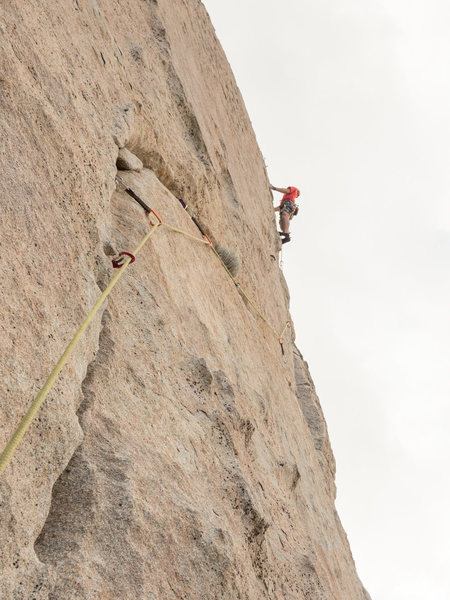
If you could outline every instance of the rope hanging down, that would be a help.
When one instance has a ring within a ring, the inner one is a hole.
[[[131,256],[127,256],[120,268],[91,309],[83,322],[68,345],[40,391],[36,397],[0,456],[0,475],[4,470],[10,458],[25,434],[33,419],[52,387],[59,374],[69,359],[76,345],[105,300],[121,277],[132,260]],[[160,223],[152,225],[149,231],[132,253],[135,257],[150,237],[154,234]]]
[[[217,252],[208,236],[202,232],[202,238],[197,237],[185,231],[164,223],[155,211],[146,205],[130,188],[126,188],[126,192],[140,204],[148,216],[153,215],[157,219],[156,223],[150,222],[151,228],[138,245],[132,252],[121,252],[118,259],[113,260],[113,267],[119,269],[93,306],[68,345],[16,429],[0,456],[0,475],[3,473],[11,457],[30,426],[32,421],[54,384],[59,374],[66,364],[80,339],[110,293],[122,276],[128,266],[135,261],[136,256],[148,240],[157,230],[161,226],[211,247],[221,264],[233,281],[240,294],[246,299],[253,309],[276,335],[281,346],[282,353],[284,354],[282,335],[291,324],[287,322],[280,336],[275,329],[268,321],[242,289]],[[121,177],[117,178],[123,183]]]

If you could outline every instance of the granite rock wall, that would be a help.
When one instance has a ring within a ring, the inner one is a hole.
[[[125,273],[78,346],[0,479],[0,600],[93,600],[246,599],[368,600],[368,596],[357,577],[349,546],[335,509],[334,464],[325,422],[308,369],[295,345],[292,326],[284,336],[284,356],[275,333],[246,302],[209,247],[170,230],[160,227]],[[277,332],[290,320],[288,291],[276,258],[280,249],[265,166],[242,99],[206,11],[199,0],[9,0],[0,4],[0,228],[1,232],[0,441],[1,450],[92,304],[112,277],[111,258],[121,250],[131,250],[149,229],[144,210],[126,194],[116,175],[161,215],[164,221],[199,236],[192,214],[215,243],[230,249],[240,261],[239,283]]]

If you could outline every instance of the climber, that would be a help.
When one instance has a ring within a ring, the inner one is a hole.
[[[288,186],[288,188],[278,188],[270,184],[270,189],[284,194],[282,198],[279,206],[274,209],[275,211],[280,213],[280,217],[279,221],[281,230],[279,233],[282,238],[282,244],[286,243],[290,241],[289,225],[290,220],[298,213],[298,207],[295,203],[295,199],[300,196],[300,190],[292,186]]]

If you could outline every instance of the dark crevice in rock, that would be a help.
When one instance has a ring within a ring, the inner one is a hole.
[[[227,207],[232,210],[233,215],[238,216],[240,206],[238,201],[236,188],[235,188],[232,177],[228,168],[225,168],[222,173],[220,177],[221,185],[225,198],[227,201]]]
[[[93,489],[94,485],[94,474],[78,447],[68,464],[66,468],[55,483],[52,492],[52,500],[49,514],[42,530],[34,545],[35,552],[41,562],[56,566],[59,562],[63,561],[78,548],[78,538],[88,533],[90,523],[95,516],[96,508]],[[78,535],[73,535],[75,527]]]
[[[184,136],[186,141],[191,144],[198,160],[209,167],[211,162],[197,118],[192,107],[187,99],[183,85],[176,71],[172,61],[167,60],[163,60],[166,72],[166,77],[168,86],[174,100],[175,106],[179,114],[181,124],[184,128]],[[157,15],[154,12],[151,19],[151,26],[154,38],[163,56],[167,59],[171,56],[171,48],[165,27]]]
[[[46,521],[35,543],[35,551],[41,562],[55,565],[76,549],[77,545],[76,537],[81,537],[88,531],[88,524],[94,517],[96,509],[93,490],[94,482],[94,472],[82,454],[82,442],[76,449],[68,464],[53,486],[50,510]],[[113,343],[105,331],[105,326],[111,318],[109,313],[106,309],[102,316],[102,325],[99,335],[99,343],[98,350],[94,358],[88,365],[85,377],[81,385],[82,393],[82,400],[77,410],[80,426],[83,431],[83,417],[92,402],[92,395],[87,391],[95,368],[106,356],[108,346]],[[76,523],[77,536],[72,535]]]
[[[96,370],[99,366],[108,362],[115,345],[113,338],[110,331],[109,324],[112,318],[109,311],[106,308],[103,313],[101,323],[102,327],[100,331],[98,349],[93,361],[89,364],[82,385],[83,398],[77,410],[77,414],[80,424],[83,430],[83,416],[94,400],[94,394],[90,391],[90,386]]]
[[[171,62],[167,69],[167,82],[174,98],[176,107],[179,113],[180,120],[184,128],[184,134],[185,140],[191,144],[198,160],[208,167],[212,165],[201,130],[199,123],[192,107],[186,97],[182,83],[175,70]]]
[[[213,405],[209,400],[210,411],[206,411],[198,408],[196,414],[197,421],[201,424],[205,431],[205,437],[223,467],[223,490],[230,503],[231,507],[241,521],[244,535],[253,569],[262,586],[266,589],[266,564],[268,560],[265,541],[265,534],[269,526],[269,522],[260,512],[253,497],[240,465],[238,451],[233,439],[233,435],[243,436],[244,440],[244,446],[247,447],[256,427],[247,419],[243,419],[237,410],[235,394],[231,383],[223,371],[210,372],[203,359],[198,359],[190,364],[196,374],[195,378],[186,377],[188,383],[202,395],[206,391],[215,401]]]
[[[317,451],[319,462],[326,474],[331,474],[328,479],[332,480],[335,475],[335,460],[332,452],[325,420],[307,364],[298,349],[295,347],[293,353],[297,398],[304,417],[307,423]]]
[[[182,82],[173,64],[171,48],[166,29],[161,20],[156,2],[151,2],[149,6],[149,22],[160,56],[161,66],[165,76],[167,87],[170,93],[172,105],[180,130],[180,136],[187,145],[196,161],[201,164],[201,170],[207,170],[212,177],[211,160],[199,122],[192,104],[188,99]],[[151,139],[139,135],[139,124],[134,122],[134,127],[128,138],[130,142],[129,149],[139,157],[145,166],[153,171],[164,186],[177,198],[187,195],[192,198],[202,195],[200,189],[207,181],[205,174],[203,183],[199,183],[198,178],[195,178],[186,164],[179,164],[169,163],[166,156],[161,153],[159,148],[157,131],[152,131],[153,142],[147,141]],[[139,64],[145,64],[145,54],[143,49],[134,46],[130,50],[135,61]]]
[[[133,521],[134,503],[128,472],[132,468],[128,459],[118,455],[111,441],[117,435],[116,424],[101,414],[95,417],[98,431],[80,444],[53,487],[50,511],[43,528],[34,545],[35,551],[40,561],[52,567],[57,573],[55,585],[48,599],[64,598],[68,588],[75,588],[81,596],[85,593],[84,581],[80,580],[79,569],[80,557],[90,545],[98,546],[99,557],[114,538],[119,541],[109,549],[110,564],[97,566],[101,571],[100,576],[121,595],[127,592],[122,586],[127,574],[133,570],[136,586],[141,580],[141,570],[136,552],[127,542],[127,535]],[[111,321],[110,312],[104,310],[98,350],[94,359],[88,366],[82,385],[83,397],[77,411],[79,422],[85,435],[92,425],[91,411],[95,406],[97,395],[97,375],[100,369],[110,370],[114,344],[109,325]],[[99,536],[96,523],[102,523],[103,534]]]
[[[252,498],[248,484],[241,470],[237,451],[233,442],[231,434],[226,425],[216,414],[212,424],[214,447],[223,449],[227,458],[227,463],[224,487],[233,509],[241,519],[244,533],[253,568],[258,579],[265,585],[265,564],[267,560],[267,554],[265,544],[265,534],[270,524],[257,508],[255,502]]]

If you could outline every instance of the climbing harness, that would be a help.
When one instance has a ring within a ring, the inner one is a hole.
[[[298,206],[291,200],[287,199],[287,200],[282,201],[279,208],[280,208],[280,214],[284,213],[282,212],[288,212],[290,221],[298,212]]]
[[[149,217],[150,229],[137,246],[132,252],[124,251],[120,252],[117,258],[112,260],[113,268],[118,270],[89,312],[68,345],[16,429],[0,456],[0,475],[2,474],[14,452],[30,426],[32,421],[54,384],[59,374],[69,359],[80,339],[110,293],[124,273],[127,267],[136,260],[136,256],[148,240],[160,226],[206,245],[211,248],[235,285],[240,295],[245,299],[255,312],[266,324],[276,336],[280,344],[283,358],[285,354],[283,336],[290,324],[288,320],[280,335],[276,330],[242,289],[239,283],[231,273],[214,247],[210,239],[202,229],[195,218],[190,214],[191,218],[202,234],[202,238],[197,237],[183,230],[164,223],[157,213],[144,202],[132,189],[128,188],[121,177],[117,175],[117,179],[123,185],[127,194],[139,203]],[[155,224],[150,218],[152,214],[156,219]]]

